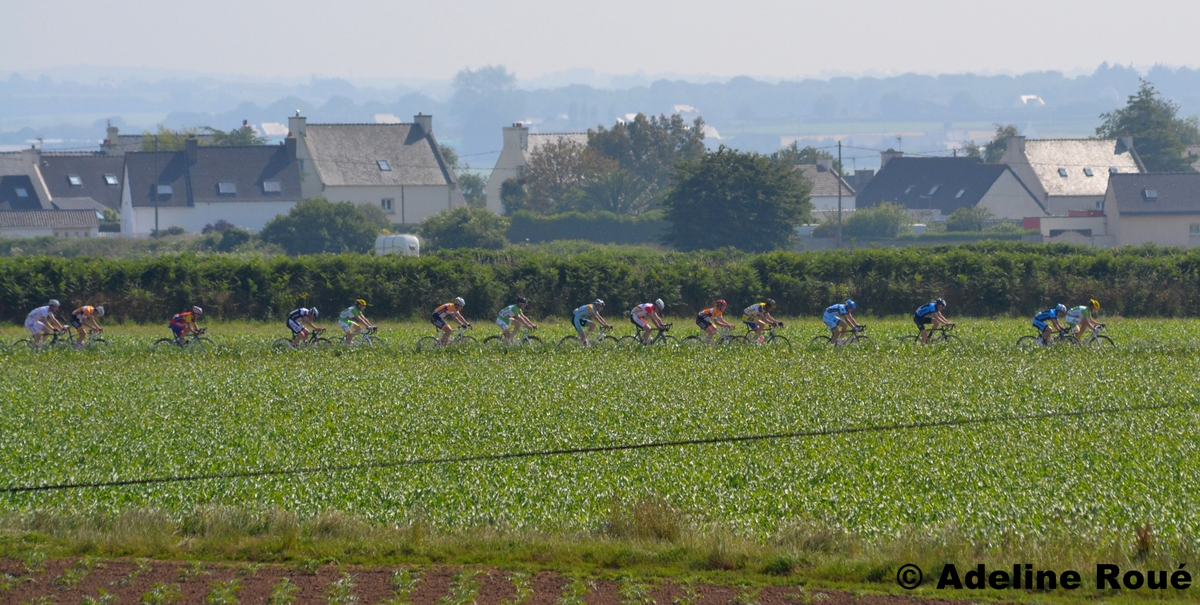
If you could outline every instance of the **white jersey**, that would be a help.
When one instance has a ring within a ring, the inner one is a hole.
[[[33,310],[27,315],[26,322],[27,324],[33,322],[45,322],[49,317],[53,315],[49,306],[41,306]]]

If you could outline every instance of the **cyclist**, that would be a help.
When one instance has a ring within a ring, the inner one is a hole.
[[[824,312],[822,320],[831,331],[830,344],[836,344],[842,335],[851,330],[857,331],[861,328],[852,315],[857,306],[854,300],[848,300],[843,303],[831,305]]]
[[[724,319],[724,313],[727,307],[727,302],[723,299],[719,299],[715,301],[714,306],[703,310],[698,313],[695,320],[696,325],[704,331],[707,335],[706,342],[711,343],[717,331],[718,326],[732,329],[735,326]]]
[[[324,328],[320,328],[314,325],[313,321],[319,317],[319,310],[315,307],[310,308],[298,308],[289,313],[286,323],[288,328],[293,332],[293,338],[290,340],[293,346],[299,345],[311,333],[318,333],[324,331]]]
[[[445,318],[448,317],[452,318],[461,326],[466,327],[470,327],[470,325],[461,314],[461,310],[465,307],[465,300],[461,297],[456,297],[453,301],[438,306],[431,315],[431,322],[438,329],[442,331],[441,340],[441,345],[447,345],[452,331],[451,327],[446,323]]]
[[[774,319],[769,313],[775,308],[776,304],[773,299],[768,298],[763,301],[752,305],[744,310],[742,322],[750,328],[755,334],[759,343],[763,342],[763,329],[769,326],[783,326],[782,322]]]
[[[538,328],[525,316],[523,311],[527,305],[527,299],[522,296],[518,296],[515,304],[510,305],[500,310],[495,323],[501,328],[505,344],[512,344],[512,328],[514,323],[520,324],[531,330]]]
[[[34,309],[26,317],[25,326],[32,334],[34,348],[39,345],[50,330],[63,330],[67,329],[56,319],[55,314],[60,306],[59,300],[51,299],[48,304]]]
[[[581,342],[585,347],[588,343],[585,333],[585,328],[589,334],[594,331],[595,327],[591,320],[593,317],[600,326],[611,329],[613,327],[599,314],[606,304],[602,299],[597,299],[592,303],[581,306],[574,310],[572,322],[576,330]]]
[[[361,332],[364,326],[368,328],[375,327],[364,314],[367,303],[364,299],[357,299],[355,304],[340,313],[338,319],[338,325],[343,329],[344,335],[344,340],[346,344],[352,344],[354,336]]]
[[[98,324],[97,318],[104,316],[105,310],[103,306],[98,306],[94,307],[85,305],[78,308],[71,313],[70,325],[78,331],[77,346],[82,347],[86,334],[84,324],[88,322],[95,331],[104,331]]]
[[[920,307],[915,311],[914,320],[919,330],[919,339],[922,344],[927,344],[932,334],[932,331],[940,326],[947,326],[952,327],[955,325],[944,318],[943,311],[946,306],[946,300],[939,298]]]
[[[635,306],[630,313],[630,321],[634,324],[638,331],[638,336],[643,344],[648,344],[652,330],[646,319],[649,318],[658,329],[662,330],[666,328],[659,315],[659,313],[666,307],[662,299],[657,299],[652,303],[646,303]]]
[[[1065,331],[1058,318],[1065,318],[1069,309],[1063,304],[1057,304],[1056,306],[1036,314],[1033,319],[1032,325],[1039,330],[1040,334],[1037,341],[1040,344],[1047,345],[1051,343],[1051,336],[1050,323],[1058,331]]]
[[[1090,299],[1089,305],[1083,305],[1077,306],[1068,310],[1065,320],[1068,325],[1072,327],[1072,333],[1077,339],[1084,332],[1103,325],[1092,318],[1099,311],[1100,305],[1099,301],[1095,299]]]
[[[193,306],[190,311],[185,311],[174,315],[170,321],[169,326],[175,334],[175,341],[182,346],[185,335],[183,334],[187,330],[188,334],[197,335],[201,333],[196,324],[197,319],[203,315],[203,310],[197,306]]]

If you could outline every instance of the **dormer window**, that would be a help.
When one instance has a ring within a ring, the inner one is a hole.
[[[911,192],[914,187],[914,186],[911,185],[907,187],[904,192],[905,194],[909,194]]]
[[[1144,188],[1142,193],[1143,197],[1146,202],[1150,202],[1157,201],[1158,197],[1157,189]]]
[[[156,190],[158,195],[163,196],[169,196],[173,195],[173,190],[172,185],[168,184],[158,184]]]
[[[104,178],[106,185],[111,186],[116,186],[119,184],[116,174],[105,174]]]
[[[27,198],[29,197],[27,189],[23,187],[16,187],[15,192],[18,198]]]
[[[70,174],[66,177],[71,187],[82,187],[82,181],[80,176],[75,174]]]
[[[938,190],[940,187],[940,185],[934,185],[930,190],[928,194],[930,196],[934,195]]]
[[[237,188],[235,182],[218,182],[218,191],[220,195],[237,195]]]
[[[380,171],[391,171],[392,169],[388,160],[384,159],[378,159],[376,161]]]
[[[1119,168],[1117,167],[1110,167],[1109,169],[1109,173],[1112,174],[1118,174],[1119,172]]]
[[[1058,173],[1060,177],[1066,178],[1068,175],[1067,169],[1063,168],[1058,168]]]
[[[263,189],[264,193],[281,193],[282,189],[280,180],[263,180]]]
[[[1083,168],[1083,173],[1088,177],[1092,177],[1094,176],[1094,172],[1090,167],[1087,167]]]
[[[959,190],[955,196],[956,199],[961,198],[964,194],[967,188],[963,188]]]

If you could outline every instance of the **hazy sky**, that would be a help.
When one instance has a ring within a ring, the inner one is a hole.
[[[832,71],[1001,72],[1092,69],[1100,63],[1200,65],[1193,43],[1200,4],[1191,0],[984,0],[853,0],[849,2],[793,0],[580,1],[576,0],[446,0],[420,3],[407,0],[191,0],[0,0],[0,21],[9,24],[0,40],[0,72],[80,65],[178,69],[252,76],[446,79],[462,68],[502,63],[523,79],[574,68],[590,68],[602,73],[673,73],[791,78]]]

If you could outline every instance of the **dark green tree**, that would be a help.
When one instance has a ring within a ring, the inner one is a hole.
[[[656,190],[664,190],[668,187],[671,169],[680,161],[699,158],[705,152],[703,126],[703,118],[697,118],[689,126],[679,115],[651,117],[639,113],[631,122],[615,124],[611,130],[601,127],[588,131],[588,148],[601,155],[616,161],[620,169],[637,175]]]
[[[1125,134],[1132,135],[1136,152],[1149,172],[1192,172],[1191,163],[1196,158],[1185,155],[1187,145],[1200,143],[1200,122],[1196,116],[1185,118],[1177,117],[1179,106],[1170,100],[1162,98],[1150,82],[1142,79],[1139,91],[1128,97],[1126,106],[1100,116],[1103,122],[1096,130],[1097,135],[1104,138],[1112,138]]]
[[[172,130],[161,124],[154,133],[146,131],[142,135],[142,151],[180,151],[185,149],[186,139],[197,135],[199,131],[195,128],[182,128],[178,130]]]
[[[516,212],[527,208],[528,204],[528,192],[525,185],[525,180],[521,178],[511,178],[502,182],[500,196],[505,215],[511,215]]]
[[[267,138],[259,136],[256,130],[245,123],[242,127],[225,131],[206,126],[200,129],[206,134],[210,135],[212,145],[223,146],[243,146],[264,145],[268,142]]]
[[[451,210],[443,211],[428,218],[422,223],[418,233],[425,241],[425,245],[432,249],[477,248],[488,249],[502,249],[507,243],[505,233],[508,221],[485,209],[461,207]]]
[[[488,178],[470,171],[470,167],[468,164],[457,176],[457,181],[460,189],[469,207],[476,208],[486,208],[486,190]]]
[[[948,216],[945,225],[947,231],[954,232],[968,232],[973,231],[977,232],[983,230],[986,222],[994,218],[992,212],[984,207],[976,206],[974,207],[964,207],[956,210]]]
[[[671,224],[664,237],[665,242],[681,250],[710,249],[732,246],[747,251],[758,252],[790,247],[796,242],[795,227],[808,219],[811,211],[810,187],[794,170],[757,153],[744,153],[721,146],[718,151],[703,154],[699,159],[680,161],[664,201],[668,220]]]
[[[894,238],[908,230],[912,224],[912,219],[906,208],[902,205],[891,202],[883,202],[875,206],[859,209],[843,224],[843,237],[867,237]]]
[[[299,203],[286,215],[277,216],[265,225],[260,235],[263,241],[279,245],[290,255],[354,252],[365,253],[371,249],[380,230],[378,224],[350,202],[331,202],[324,198],[313,198]]]
[[[801,149],[794,140],[791,144],[778,150],[771,155],[772,160],[792,168],[802,164],[816,164],[819,159],[834,159],[833,166],[836,173],[840,174],[843,167],[841,163],[837,161],[831,153],[808,146]]]
[[[978,145],[974,140],[963,143],[963,149],[967,157],[978,158],[989,164],[999,163],[1007,148],[1007,141],[1009,137],[1018,135],[1017,127],[1013,124],[1004,125],[995,123],[996,131],[992,140],[982,146]]]

